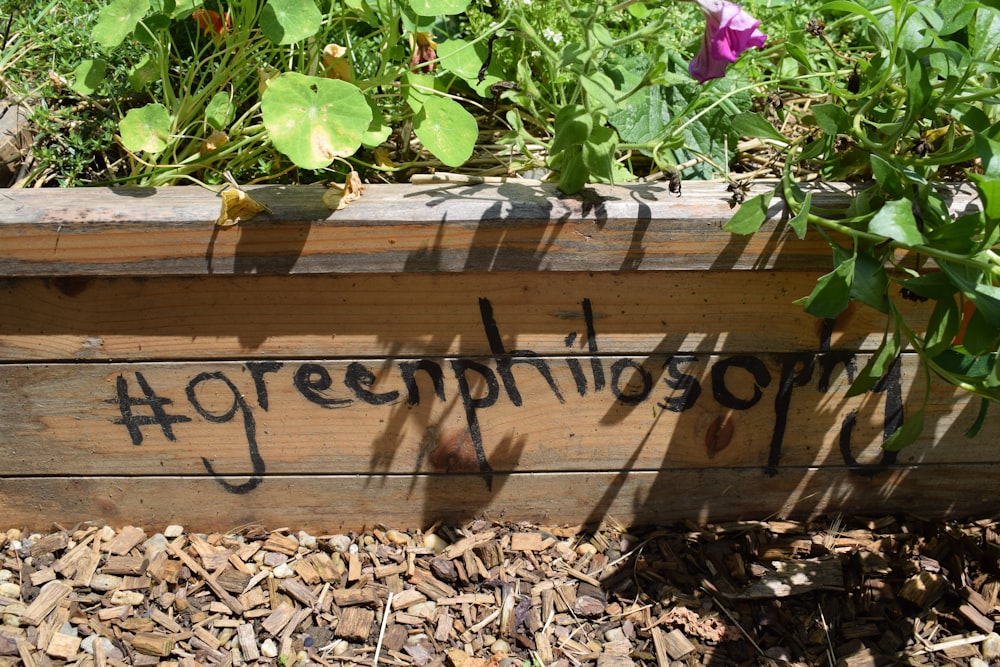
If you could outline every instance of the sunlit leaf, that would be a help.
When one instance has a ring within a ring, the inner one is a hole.
[[[144,152],[155,154],[164,150],[168,144],[170,131],[171,121],[168,110],[162,104],[150,104],[129,110],[119,125],[119,129],[123,145],[132,152]]]
[[[465,11],[469,4],[469,0],[410,0],[409,4],[414,13],[420,16],[432,16],[451,15],[458,14]]]
[[[268,0],[261,13],[259,22],[261,31],[272,43],[282,45],[292,44],[313,36],[318,31],[322,24],[322,15],[313,0]]]
[[[750,234],[757,231],[767,218],[767,211],[774,192],[770,191],[756,196],[744,202],[723,228],[734,234]]]
[[[896,200],[885,203],[869,223],[869,231],[892,239],[906,246],[923,245],[926,241],[918,228],[912,209],[912,202],[904,200]]]
[[[344,81],[308,76],[289,71],[271,80],[262,97],[261,108],[264,124],[275,147],[302,168],[317,169],[329,165],[334,158],[352,155],[357,151],[371,122],[371,110],[360,90],[355,86]]]
[[[474,117],[457,102],[451,99],[435,96],[425,100],[420,112],[415,115],[413,125],[414,131],[424,146],[447,166],[458,167],[471,157],[478,135],[478,125]]]
[[[824,318],[836,318],[847,306],[850,299],[855,267],[855,256],[838,263],[833,271],[819,278],[815,287],[809,296],[804,299],[802,303],[804,310],[815,317]]]
[[[95,42],[106,48],[112,48],[122,43],[126,37],[134,31],[138,23],[150,11],[150,0],[113,0],[99,11],[97,22],[92,31],[92,36]]]

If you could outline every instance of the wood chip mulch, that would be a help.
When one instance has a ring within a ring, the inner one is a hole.
[[[364,665],[474,667],[681,667],[687,665],[1000,665],[1000,637],[993,628],[1000,615],[1000,534],[993,518],[961,523],[904,517],[810,523],[762,521],[703,526],[692,525],[631,532],[612,522],[595,531],[479,520],[462,527],[435,526],[426,531],[378,529],[361,534],[321,535],[252,526],[226,533],[195,534],[173,525],[154,535],[134,527],[79,526],[42,535],[12,529],[0,534],[0,665],[97,667],[160,664],[181,667],[247,665]]]

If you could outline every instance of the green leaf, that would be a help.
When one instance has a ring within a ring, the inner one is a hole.
[[[334,158],[350,156],[356,152],[371,121],[371,110],[360,90],[355,86],[345,81],[308,76],[288,71],[272,79],[262,96],[261,107],[263,122],[276,149],[286,155],[298,166],[307,169],[318,169],[329,165]]]
[[[869,223],[869,231],[892,239],[905,246],[912,246],[927,243],[919,230],[912,209],[912,202],[904,200],[893,200],[883,205]]]
[[[222,130],[228,128],[234,117],[235,110],[229,95],[227,92],[221,91],[213,96],[206,106],[206,121],[213,129]]]
[[[858,300],[879,312],[889,314],[888,293],[888,276],[882,261],[865,253],[857,254],[855,262],[855,269],[851,287],[851,298]]]
[[[169,113],[165,106],[158,104],[148,104],[142,107],[129,110],[119,124],[119,130],[123,145],[132,152],[144,151],[153,154],[159,153],[165,149],[169,140],[171,121]]]
[[[898,167],[875,154],[871,154],[869,158],[872,169],[873,177],[880,187],[887,193],[889,197],[896,199],[902,199],[905,195],[904,185],[902,176]]]
[[[492,72],[493,68],[492,63],[481,83],[479,79],[479,74],[485,62],[487,55],[487,48],[482,42],[472,43],[462,39],[449,39],[438,45],[437,54],[442,68],[454,74],[475,90],[480,96],[489,98],[491,95],[489,87],[502,79]]]
[[[385,142],[391,134],[391,128],[385,124],[383,115],[374,100],[367,96],[364,97],[372,113],[372,119],[368,129],[362,136],[362,145],[368,148],[374,148]]]
[[[101,59],[88,59],[83,61],[74,69],[73,82],[71,89],[81,95],[92,95],[99,87],[104,80],[107,69],[107,63]]]
[[[794,217],[789,220],[789,225],[795,232],[799,239],[804,238],[807,229],[808,217],[811,206],[812,191],[807,192],[799,210]]]
[[[930,273],[902,281],[902,286],[920,296],[931,299],[938,300],[950,298],[959,290],[945,273]]]
[[[144,54],[140,60],[130,71],[128,75],[129,86],[136,92],[145,90],[148,85],[159,80],[160,70],[157,61],[152,58],[150,54]]]
[[[767,218],[767,211],[774,192],[770,191],[756,196],[744,202],[723,228],[732,233],[744,235],[756,232]]]
[[[557,156],[557,164],[560,176],[558,187],[561,192],[568,195],[576,194],[586,185],[589,175],[582,158],[582,146],[574,145],[569,147]]]
[[[414,118],[414,131],[424,146],[446,165],[453,167],[460,166],[471,157],[478,135],[478,125],[474,117],[457,102],[449,98],[441,97],[430,97],[425,101],[421,110]]]
[[[614,95],[616,91],[614,83],[608,76],[599,72],[595,72],[580,77],[580,82],[587,93],[593,100],[602,106],[607,113],[613,113],[619,110],[619,106],[614,99]]]
[[[590,174],[592,180],[604,182],[614,182],[614,158],[618,143],[617,135],[613,129],[601,126],[594,129],[587,141],[582,146],[582,157],[584,165]]]
[[[759,113],[749,112],[742,112],[733,116],[731,120],[733,130],[739,135],[753,138],[766,139],[770,139],[786,143],[787,139],[782,135],[765,119]]]
[[[809,296],[805,298],[802,305],[806,312],[816,317],[823,318],[835,318],[846,308],[850,300],[855,264],[855,256],[838,263],[833,271],[819,278],[815,287]]]
[[[469,0],[409,0],[410,8],[419,16],[438,16],[453,15],[461,13],[465,11],[469,4]]]
[[[582,145],[589,137],[593,129],[593,118],[582,105],[566,105],[557,112],[554,121],[554,135],[552,143],[549,149],[550,155],[556,155],[568,147]]]
[[[150,0],[113,0],[109,4],[103,7],[98,14],[98,20],[92,31],[92,36],[95,42],[106,48],[112,48],[122,43],[127,36],[133,32],[139,22],[150,9]]]
[[[980,399],[980,408],[974,421],[966,431],[964,435],[968,438],[973,438],[979,433],[985,423],[986,418],[991,401],[984,397]]]
[[[315,35],[321,27],[323,17],[313,0],[268,0],[261,13],[259,23],[261,31],[273,44],[282,45],[293,44]]]
[[[927,353],[933,356],[951,346],[952,342],[959,330],[962,319],[962,315],[958,305],[954,298],[948,298],[937,301],[928,321],[924,347]]]
[[[978,309],[973,312],[966,325],[961,344],[971,355],[981,355],[990,353],[996,350],[1000,331],[997,327],[991,324],[985,316],[984,317]]]
[[[922,406],[920,409],[906,418],[901,426],[888,438],[882,444],[883,449],[890,451],[898,451],[916,442],[923,430],[925,411]]]
[[[810,108],[821,130],[828,135],[833,136],[846,132],[850,127],[850,118],[844,109],[838,104],[825,103],[814,105]]]
[[[867,393],[883,377],[898,355],[900,347],[900,337],[898,332],[892,332],[894,334],[885,336],[876,353],[871,356],[866,364],[861,370],[844,396],[849,398]]]

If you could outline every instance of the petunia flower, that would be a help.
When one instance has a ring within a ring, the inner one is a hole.
[[[737,4],[723,0],[694,0],[702,9],[706,19],[706,30],[700,50],[689,65],[689,73],[701,83],[711,79],[724,77],[727,65],[735,62],[740,54],[752,47],[762,47],[767,39],[766,35],[758,29],[760,21],[749,15]]]

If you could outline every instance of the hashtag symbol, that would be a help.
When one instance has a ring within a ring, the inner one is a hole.
[[[184,415],[168,414],[164,407],[173,404],[173,400],[156,395],[141,372],[135,372],[136,379],[143,393],[143,397],[132,397],[129,393],[128,383],[123,375],[119,375],[116,382],[116,397],[105,401],[118,405],[121,413],[121,418],[113,420],[114,423],[124,425],[128,431],[133,445],[139,446],[143,440],[141,428],[145,426],[158,425],[166,438],[172,442],[176,441],[172,426],[176,423],[190,422],[190,418]],[[134,407],[147,407],[153,414],[137,415],[132,412]]]

